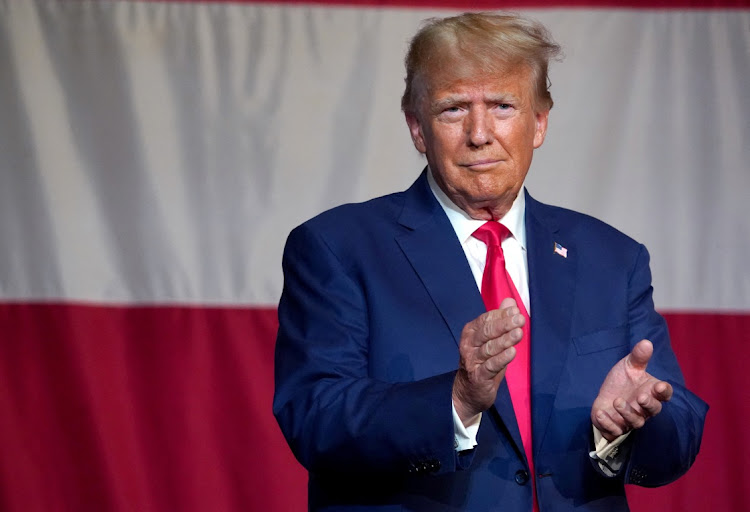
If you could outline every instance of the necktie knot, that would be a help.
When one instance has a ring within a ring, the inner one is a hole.
[[[510,235],[510,232],[506,226],[496,221],[488,221],[473,232],[472,236],[483,242],[488,246],[500,246],[502,241]]]

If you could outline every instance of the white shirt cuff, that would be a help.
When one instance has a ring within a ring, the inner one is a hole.
[[[476,438],[482,415],[481,412],[472,418],[468,425],[464,426],[453,404],[452,405],[452,409],[454,428],[454,447],[457,452],[474,449],[473,448],[477,445]]]
[[[631,432],[622,435],[610,442],[606,439],[596,427],[592,425],[594,436],[594,444],[595,450],[590,452],[589,456],[598,463],[599,467],[605,475],[613,477],[621,468],[627,457],[628,450],[624,450],[620,449],[620,445],[627,439]]]

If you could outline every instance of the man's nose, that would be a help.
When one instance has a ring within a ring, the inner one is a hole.
[[[491,143],[493,139],[492,130],[492,124],[491,115],[486,108],[473,108],[467,117],[467,132],[469,145],[480,146]]]

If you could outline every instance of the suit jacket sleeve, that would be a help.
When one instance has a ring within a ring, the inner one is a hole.
[[[294,454],[307,469],[313,472],[385,472],[393,474],[445,472],[455,470],[457,457],[453,447],[453,429],[451,409],[451,390],[455,373],[446,373],[413,382],[387,382],[370,378],[368,370],[368,345],[370,322],[366,298],[354,272],[345,266],[320,231],[304,224],[289,235],[283,258],[284,287],[279,307],[279,327],[276,348],[274,414]]]
[[[649,256],[647,250],[641,245],[630,279],[629,288],[631,347],[643,338],[651,340],[654,346],[654,352],[647,371],[658,378],[669,382],[674,388],[673,398],[664,405],[661,413],[647,421],[645,426],[633,433],[633,444],[629,462],[625,471],[625,482],[650,487],[667,484],[684,474],[692,464],[699,451],[705,417],[708,407],[701,399],[687,389],[675,355],[671,348],[665,320],[655,311],[652,297],[651,276],[649,266]]]

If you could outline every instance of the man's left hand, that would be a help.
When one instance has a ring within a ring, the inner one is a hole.
[[[653,417],[661,411],[662,403],[672,399],[673,388],[668,382],[659,380],[645,371],[653,351],[653,344],[645,339],[640,341],[626,357],[622,359],[610,370],[603,383],[591,410],[591,421],[607,440],[611,441],[628,432],[642,427],[648,418]]]

